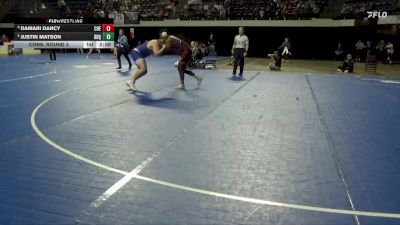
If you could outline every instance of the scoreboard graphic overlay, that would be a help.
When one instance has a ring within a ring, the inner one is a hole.
[[[113,19],[102,19],[84,18],[72,19],[31,18],[16,21],[14,27],[14,48],[26,48],[49,49],[55,48],[74,49],[82,48],[87,49],[93,48],[104,49],[110,49],[114,48],[114,24]]]

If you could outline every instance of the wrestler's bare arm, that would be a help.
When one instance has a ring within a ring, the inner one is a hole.
[[[159,45],[158,40],[153,40],[152,42],[152,46],[153,54],[158,57],[159,56],[161,56],[164,52],[165,48],[166,50],[166,46],[164,43],[160,49],[160,43]]]
[[[170,35],[166,41],[165,46],[166,44],[166,49],[168,50],[172,48],[176,48],[179,47],[181,40],[178,38],[172,35]]]

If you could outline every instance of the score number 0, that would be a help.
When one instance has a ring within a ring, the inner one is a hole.
[[[103,24],[102,27],[103,25],[102,29],[103,27],[103,32],[114,32],[114,24]]]
[[[103,35],[102,40],[108,40],[106,41],[114,40],[114,24],[103,24],[103,33],[102,33]]]

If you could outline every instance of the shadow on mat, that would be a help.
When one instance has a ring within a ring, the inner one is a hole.
[[[177,99],[179,98],[167,97],[163,97],[157,98],[152,96],[152,93],[145,92],[139,91],[135,91],[137,92],[131,93],[137,97],[137,98],[136,102],[141,105],[160,108],[173,109],[178,110],[191,111],[199,107],[198,104],[197,105],[195,101],[182,101]]]
[[[228,78],[228,80],[235,81],[245,81],[246,79],[246,78],[239,76],[232,76]]]
[[[124,77],[129,76],[132,74],[131,71],[131,70],[122,71],[118,70],[118,73],[122,76]]]
[[[158,107],[166,108],[170,108],[171,103],[175,102],[175,99],[173,98],[168,97],[158,98],[153,98],[151,93],[147,92],[139,91],[138,91],[131,93],[137,97],[137,103],[143,105]]]
[[[42,65],[51,64],[55,64],[53,62],[49,61],[29,61],[33,64],[44,64]]]

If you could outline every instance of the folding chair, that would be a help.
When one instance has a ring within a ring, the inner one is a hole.
[[[209,53],[206,59],[205,65],[205,69],[216,69],[217,56],[217,52],[215,51],[213,51]]]
[[[365,67],[365,71],[370,72],[376,72],[377,68],[377,66],[376,55],[367,55],[366,60]]]

